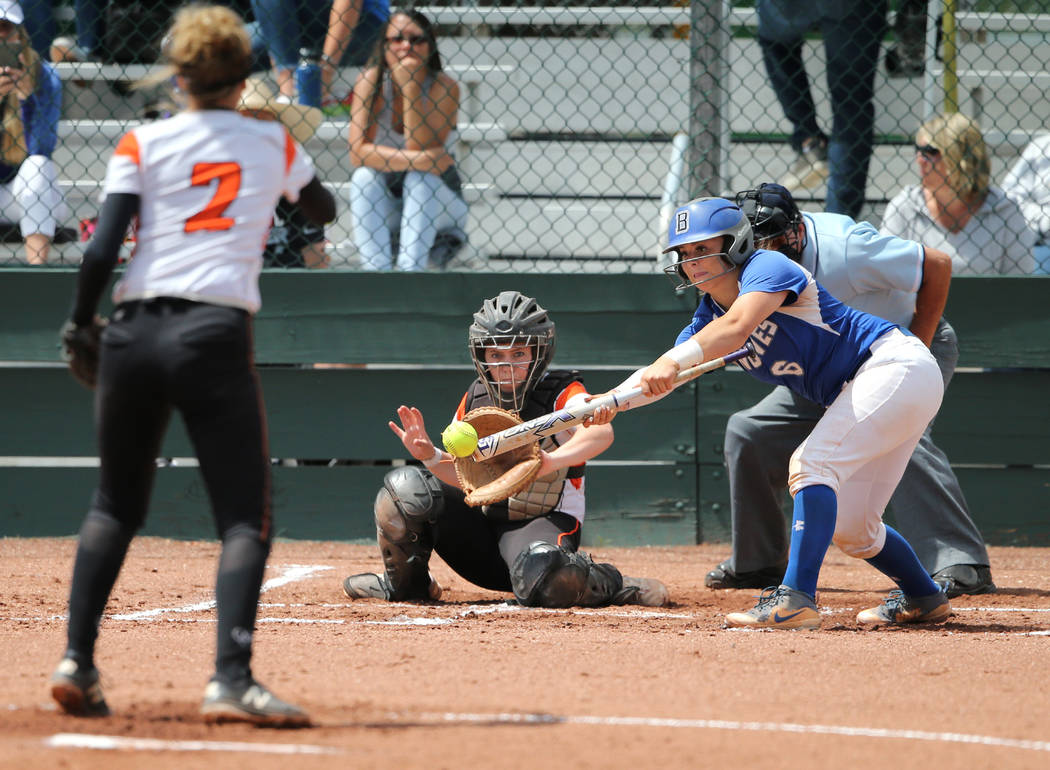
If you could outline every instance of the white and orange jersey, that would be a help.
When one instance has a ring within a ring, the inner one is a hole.
[[[261,256],[277,202],[282,194],[294,203],[315,172],[312,161],[281,124],[248,118],[232,110],[188,111],[169,119],[136,128],[123,136],[109,161],[103,194],[131,193],[141,197],[133,258],[113,292],[114,302],[168,296],[242,308],[253,313],[261,307],[258,279],[262,264]]]

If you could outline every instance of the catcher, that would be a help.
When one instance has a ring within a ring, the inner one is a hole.
[[[609,447],[614,439],[608,411],[598,412],[586,423],[524,448],[524,455],[511,459],[502,479],[484,477],[486,497],[467,503],[467,492],[475,493],[469,458],[455,462],[429,439],[420,410],[402,405],[389,425],[411,455],[424,464],[399,467],[387,473],[374,505],[378,541],[386,573],[362,573],[345,578],[343,592],[352,599],[375,598],[392,601],[439,599],[443,590],[430,574],[427,563],[434,549],[462,578],[494,591],[512,591],[522,605],[548,608],[632,604],[661,607],[669,602],[667,588],[657,579],[624,577],[612,564],[594,562],[587,554],[578,551],[585,508],[584,463]],[[468,329],[469,350],[478,374],[459,403],[455,418],[471,422],[482,436],[549,412],[589,396],[577,371],[548,370],[555,348],[555,325],[536,300],[511,290],[485,301]],[[504,494],[492,493],[505,480]]]

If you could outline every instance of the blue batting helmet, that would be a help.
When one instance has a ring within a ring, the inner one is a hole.
[[[755,250],[752,225],[739,206],[726,199],[717,197],[697,198],[677,208],[669,224],[668,242],[664,252],[672,251],[681,246],[720,236],[729,237],[723,256],[733,265],[742,265]]]

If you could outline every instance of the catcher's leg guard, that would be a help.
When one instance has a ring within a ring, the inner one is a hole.
[[[510,572],[512,587],[516,597],[522,605],[555,608],[575,606],[601,606],[610,604],[623,588],[623,579],[619,571],[610,564],[597,564],[585,553],[573,552],[549,543],[538,541],[532,544],[517,556]]]
[[[353,598],[375,597],[396,601],[407,599],[437,599],[441,593],[441,587],[431,579],[427,565],[433,548],[431,527],[443,510],[444,500],[440,481],[430,472],[416,466],[404,466],[391,470],[384,478],[384,485],[377,495],[374,508],[378,542],[385,567],[385,575],[381,577],[367,573],[349,577],[344,583],[344,591]]]

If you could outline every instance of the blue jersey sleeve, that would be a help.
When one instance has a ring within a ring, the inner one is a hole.
[[[753,292],[775,293],[786,290],[790,293],[784,304],[793,304],[808,284],[809,277],[803,268],[780,252],[759,250],[746,262],[746,269],[742,271],[740,279],[740,295]]]

